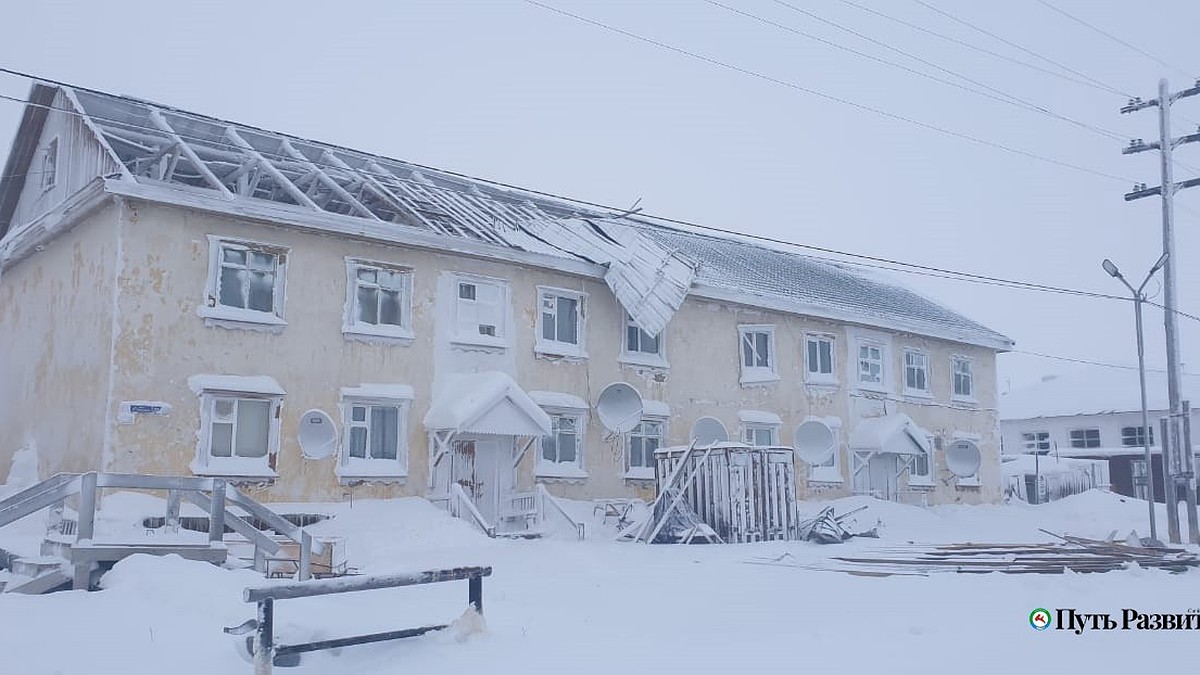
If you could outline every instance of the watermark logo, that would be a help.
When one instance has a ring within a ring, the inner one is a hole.
[[[1031,627],[1036,630],[1041,631],[1048,629],[1051,625],[1051,614],[1046,608],[1036,608],[1029,614],[1029,622]]]

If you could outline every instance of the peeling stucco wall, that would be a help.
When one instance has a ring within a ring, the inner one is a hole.
[[[116,226],[119,207],[111,203],[95,211],[0,274],[0,334],[4,342],[0,354],[0,481],[7,473],[14,451],[26,445],[36,447],[40,461],[39,474],[42,479],[57,472],[100,469],[104,438],[113,303],[119,243]]]
[[[137,416],[132,424],[112,424],[113,470],[186,474],[196,451],[200,405],[186,378],[199,373],[272,376],[288,391],[283,406],[277,482],[251,491],[264,500],[337,499],[351,492],[357,497],[425,494],[429,441],[420,421],[430,405],[433,381],[446,374],[490,367],[508,372],[526,389],[572,393],[593,405],[605,384],[628,381],[646,398],[669,404],[668,444],[684,444],[696,419],[707,414],[719,418],[735,439],[739,434],[738,410],[772,411],[783,418],[780,441],[789,445],[796,426],[810,416],[841,418],[842,484],[807,489],[805,464],[797,462],[801,495],[835,496],[850,493],[850,459],[845,452],[855,413],[907,412],[923,428],[952,441],[956,433],[974,438],[985,456],[980,488],[955,488],[940,451],[936,454],[937,480],[930,501],[996,501],[1000,495],[994,352],[922,337],[891,334],[890,401],[862,403],[846,387],[849,337],[845,325],[690,297],[666,330],[668,372],[623,365],[618,360],[624,327],[622,311],[602,281],[495,261],[361,242],[242,222],[183,209],[131,201],[122,218],[124,237],[113,406],[124,400],[163,401],[173,408],[168,416]],[[338,420],[339,389],[365,383],[388,383],[412,385],[415,397],[408,419],[409,475],[406,485],[340,486],[334,473],[334,460],[303,459],[295,439],[299,415],[317,407]],[[209,251],[208,234],[247,239],[289,247],[285,315],[287,325],[280,333],[208,327],[196,311],[203,301]],[[349,340],[342,335],[348,255],[412,268],[414,341],[404,346]],[[458,354],[438,337],[439,281],[447,270],[507,279],[510,290],[510,349],[482,357]],[[585,291],[586,361],[540,357],[534,353],[538,285]],[[551,492],[573,498],[650,495],[652,486],[624,480],[624,445],[607,442],[594,412],[588,417],[585,450],[586,480],[551,482]],[[774,323],[780,381],[761,385],[739,385],[738,324]],[[803,375],[803,335],[808,329],[837,336],[838,387],[806,387]],[[924,405],[900,395],[901,349],[907,345],[929,350],[933,399]],[[970,410],[950,408],[950,355],[973,357],[978,406]],[[536,446],[524,457],[517,476],[520,486],[531,485]]]

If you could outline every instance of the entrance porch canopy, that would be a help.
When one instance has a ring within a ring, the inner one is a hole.
[[[424,418],[424,426],[431,432],[471,433],[518,436],[543,436],[551,434],[551,422],[549,417],[511,377],[501,372],[480,373],[450,376],[438,390],[431,406]]]
[[[862,420],[857,425],[851,435],[849,444],[851,451],[868,452],[875,454],[892,454],[906,456],[927,454],[930,450],[929,435],[925,430],[918,426],[904,413],[896,413],[887,416]]]

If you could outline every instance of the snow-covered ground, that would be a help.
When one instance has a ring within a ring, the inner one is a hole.
[[[1196,660],[1198,632],[1073,632],[1032,630],[1027,621],[1032,608],[1074,608],[1082,612],[1184,612],[1200,606],[1200,571],[1180,575],[1137,569],[1095,575],[957,575],[875,578],[745,562],[789,553],[803,564],[854,551],[909,542],[1023,542],[1051,540],[1039,528],[1101,538],[1112,530],[1145,532],[1146,503],[1098,491],[1043,505],[945,506],[923,509],[859,498],[837,501],[838,511],[869,503],[857,523],[862,529],[881,522],[881,539],[826,546],[795,542],[716,546],[653,546],[611,542],[612,529],[590,520],[589,539],[490,540],[418,499],[297,506],[283,511],[332,513],[335,517],[312,527],[320,534],[347,536],[351,563],[367,573],[475,564],[492,565],[495,573],[483,583],[487,631],[467,636],[449,631],[413,639],[306,655],[301,667],[279,673],[623,673],[864,672],[881,673],[1036,672],[1120,672],[1142,668],[1147,661],[1184,666]],[[177,559],[134,556],[103,577],[101,592],[64,592],[43,596],[0,595],[0,673],[172,673],[180,675],[253,672],[221,629],[252,617],[254,609],[240,599],[243,587],[265,583],[260,574]],[[467,602],[465,581],[420,587],[277,602],[279,640],[292,642],[444,622],[462,614]],[[161,514],[162,503],[144,496],[117,494],[106,500],[100,527],[138,532],[141,516]],[[1,543],[34,533],[34,527],[0,529]],[[575,504],[576,512],[590,515],[590,505]]]

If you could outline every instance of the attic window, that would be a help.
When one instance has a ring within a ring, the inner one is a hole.
[[[41,187],[43,192],[48,191],[54,188],[56,184],[58,156],[58,139],[54,138],[47,145],[42,154]]]

